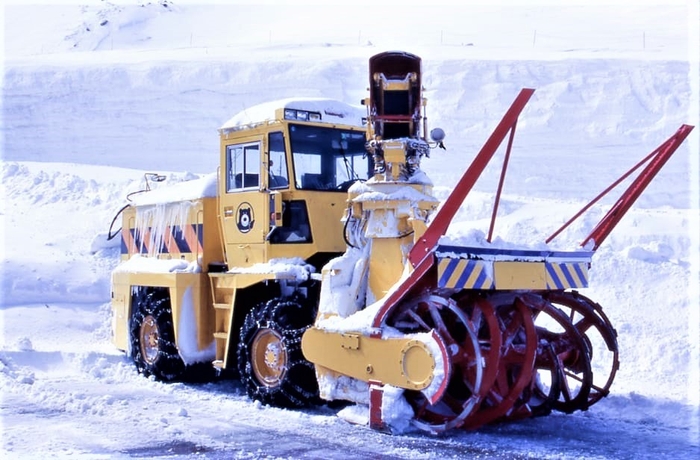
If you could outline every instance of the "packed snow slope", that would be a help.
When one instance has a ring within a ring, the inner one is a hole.
[[[700,304],[699,126],[692,134],[593,258],[588,296],[600,303],[617,329],[621,364],[611,395],[584,413],[549,417],[436,439],[414,432],[392,439],[343,422],[331,408],[297,412],[261,407],[249,401],[237,382],[165,385],[141,378],[110,342],[110,272],[117,265],[118,249],[104,235],[127,193],[143,188],[143,172],[162,172],[169,178],[159,188],[215,171],[218,165],[218,127],[233,115],[265,100],[299,96],[329,97],[356,104],[367,95],[367,58],[385,50],[400,49],[422,56],[430,126],[445,129],[447,151],[437,151],[422,163],[439,199],[445,199],[518,92],[524,86],[537,90],[520,118],[496,228],[499,244],[536,246],[603,189],[677,130],[682,123],[699,125],[698,4],[681,2],[657,6],[638,1],[634,6],[608,2],[568,7],[514,4],[414,7],[409,11],[362,2],[355,6],[268,6],[84,0],[82,6],[12,5],[4,7],[5,43],[2,104],[2,171],[0,287],[0,382],[3,455],[15,458],[62,456],[97,458],[199,455],[208,458],[300,457],[342,458],[353,452],[383,458],[483,457],[506,458],[696,458],[700,452]],[[488,225],[503,152],[499,153],[462,206],[447,235],[456,242],[482,237]],[[616,199],[614,193],[552,243],[557,248],[574,250]]]

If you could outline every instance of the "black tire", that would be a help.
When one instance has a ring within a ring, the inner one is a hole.
[[[248,313],[241,329],[237,355],[240,376],[249,397],[268,405],[279,407],[304,407],[319,402],[318,389],[314,366],[304,358],[301,348],[302,335],[314,319],[313,309],[305,305],[297,298],[287,299],[278,298],[259,305]]]
[[[138,371],[146,376],[152,376],[161,381],[171,381],[181,379],[184,375],[186,367],[176,347],[170,299],[166,291],[141,289],[135,296],[133,302],[133,312],[130,329],[131,347],[131,356]]]

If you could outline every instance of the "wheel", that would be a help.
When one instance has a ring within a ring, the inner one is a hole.
[[[153,376],[160,381],[170,381],[182,378],[186,367],[176,347],[170,300],[168,292],[153,290],[142,290],[138,291],[133,301],[134,313],[131,320],[130,334],[131,344],[131,356],[139,372],[147,376]]]
[[[501,333],[501,341],[500,356],[496,363],[498,367],[497,374],[495,381],[482,400],[480,405],[477,409],[466,421],[464,425],[466,429],[473,430],[503,417],[512,419],[523,417],[521,411],[523,404],[521,400],[523,392],[531,381],[537,348],[537,337],[533,318],[529,309],[518,297],[514,297],[510,294],[488,296],[488,301],[494,308]]]
[[[313,364],[304,359],[301,347],[302,335],[314,319],[313,309],[304,305],[299,299],[285,299],[277,298],[261,304],[249,312],[240,331],[240,338],[237,355],[239,373],[250,398],[272,406],[283,407],[302,407],[318,402],[318,385]]]
[[[607,395],[619,368],[619,351],[617,341],[617,332],[603,311],[601,306],[576,291],[549,291],[542,296],[565,313],[576,329],[583,337],[586,342],[593,371],[591,389],[586,405],[580,409],[585,410]]]
[[[461,426],[478,406],[482,396],[482,389],[487,361],[482,354],[482,349],[488,352],[488,347],[483,346],[479,334],[484,328],[488,329],[483,312],[476,306],[469,311],[462,310],[455,300],[444,296],[437,292],[428,292],[418,297],[408,300],[387,320],[387,324],[406,334],[435,331],[445,343],[450,352],[452,370],[445,393],[435,404],[431,404],[421,392],[407,390],[404,394],[415,413],[414,426],[428,432],[440,432]]]
[[[590,347],[582,335],[571,321],[569,316],[542,297],[535,295],[523,295],[523,299],[533,311],[539,344],[547,346],[539,346],[535,367],[542,371],[557,375],[556,383],[559,395],[555,398],[548,398],[551,408],[566,413],[571,413],[577,410],[586,410],[589,406],[588,402],[593,384],[593,375],[589,353]],[[542,379],[536,383],[535,395],[548,395],[553,396],[557,391],[551,387],[552,383]],[[546,412],[545,406],[538,407]]]
[[[482,297],[474,294],[470,291],[459,292],[455,299],[458,303],[458,307],[467,314],[470,321],[474,326],[477,332],[481,354],[484,361],[485,361],[484,372],[481,388],[481,396],[486,395],[495,382],[497,377],[502,343],[502,339],[499,321],[496,315],[495,308],[489,301]]]

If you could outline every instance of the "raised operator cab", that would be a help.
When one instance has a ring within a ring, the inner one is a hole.
[[[250,107],[232,118],[220,128],[220,164],[217,173],[203,178],[130,195],[130,203],[122,210],[122,264],[114,271],[112,283],[113,340],[117,347],[128,352],[141,372],[163,380],[175,380],[204,367],[193,364],[209,363],[219,370],[238,369],[252,397],[277,405],[299,405],[317,393],[313,366],[301,358],[300,333],[315,320],[318,301],[321,266],[347,249],[344,231],[347,191],[354,182],[370,178],[374,167],[366,151],[366,109],[327,99],[289,99]]]
[[[371,169],[365,147],[367,130],[363,125],[364,110],[328,100],[289,100],[260,106],[246,110],[230,120],[221,128],[221,174],[219,187],[220,207],[228,268],[249,266],[270,259],[300,257],[319,269],[327,260],[345,251],[342,216],[346,208],[347,190],[354,181],[368,179]]]

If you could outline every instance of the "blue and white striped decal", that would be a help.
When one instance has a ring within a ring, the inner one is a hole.
[[[493,264],[507,261],[532,263],[532,270],[541,270],[544,265],[546,289],[554,290],[580,288],[588,288],[588,272],[593,253],[586,251],[542,251],[538,250],[471,247],[464,247],[445,245],[439,245],[435,251],[438,261],[438,287],[462,289],[496,289]]]
[[[560,289],[583,288],[588,287],[588,263],[578,262],[580,263],[552,262],[545,262],[546,276],[546,281],[547,289]]]
[[[491,273],[491,263],[480,260],[456,258],[440,258],[438,264],[438,287],[443,288],[468,289],[494,289],[494,282]]]

